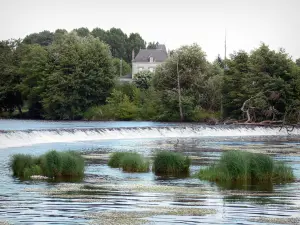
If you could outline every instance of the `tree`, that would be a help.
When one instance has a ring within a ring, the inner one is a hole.
[[[111,52],[113,57],[127,60],[126,44],[127,36],[121,29],[117,28],[112,28],[108,31],[107,32],[107,38],[106,43],[110,46]]]
[[[54,39],[54,34],[51,32],[46,30],[38,33],[34,33],[29,35],[24,38],[23,43],[26,44],[38,44],[42,46],[47,46],[51,45]]]
[[[300,58],[299,58],[297,59],[296,60],[296,65],[300,67]]]
[[[6,111],[9,112],[13,112],[17,108],[20,114],[22,114],[21,108],[23,104],[22,96],[18,88],[18,86],[21,81],[21,77],[17,70],[19,62],[20,48],[20,40],[9,40],[7,41],[1,41],[0,44],[0,112]]]
[[[157,47],[158,42],[154,43],[156,42],[149,42],[147,46],[147,49],[156,49]]]
[[[29,118],[42,118],[42,100],[41,95],[44,90],[43,83],[48,73],[49,68],[48,67],[48,53],[45,48],[44,48],[39,45],[35,44],[33,45],[28,45],[24,46],[23,52],[20,64],[19,71],[22,77],[22,81],[20,85],[19,84],[19,89],[21,92],[24,100],[27,100],[27,103],[29,111]]]
[[[90,33],[89,29],[85,27],[82,27],[80,28],[72,30],[76,32],[78,36],[83,37],[88,37]]]
[[[156,89],[162,92],[164,104],[169,105],[168,109],[172,111],[178,111],[181,118],[181,111],[183,111],[183,116],[188,116],[191,109],[197,105],[201,105],[201,97],[200,93],[203,93],[203,82],[207,79],[209,74],[208,69],[209,64],[206,60],[206,56],[202,49],[196,44],[189,46],[183,46],[175,51],[175,53],[164,63],[156,68],[156,70],[153,82]],[[177,102],[174,106],[175,99],[170,97],[172,95],[177,96]],[[167,103],[169,100],[173,102],[171,107],[171,102]]]
[[[140,71],[142,72],[138,72],[134,77],[133,81],[136,85],[138,88],[143,89],[148,89],[150,87],[152,78],[153,78],[154,74],[152,72],[148,71]]]
[[[98,38],[102,41],[107,43],[107,41],[108,35],[106,31],[100,28],[95,28],[91,31],[91,35],[94,37]]]
[[[128,38],[126,42],[126,46],[127,56],[126,60],[127,62],[131,62],[133,60],[132,57],[132,51],[134,50],[135,53],[138,53],[140,49],[145,49],[146,45],[146,43],[140,35],[141,34],[135,33],[131,33]]]
[[[263,43],[259,48],[252,51],[250,55],[244,52],[240,52],[232,56],[228,62],[230,70],[225,73],[224,89],[223,92],[225,96],[225,108],[228,115],[232,115],[239,119],[240,112],[247,115],[247,122],[258,121],[270,118],[273,120],[282,118],[288,106],[295,97],[293,89],[293,84],[295,79],[294,70],[295,70],[294,63],[288,55],[283,49],[277,52],[270,50],[268,46]]]
[[[55,43],[49,48],[49,73],[45,80],[45,90],[42,94],[42,103],[45,113],[45,118],[50,119],[77,119],[82,117],[83,112],[87,110],[90,106],[95,105],[103,104],[108,96],[109,92],[114,83],[114,79],[112,63],[112,59],[109,51],[109,47],[98,39],[90,36],[84,38],[78,37],[75,33],[71,33],[64,36],[64,39],[59,42]]]
[[[131,72],[131,68],[129,64],[124,60],[121,61],[121,59],[115,58],[113,58],[113,63],[114,73],[116,77],[125,75]],[[119,70],[122,68],[122,71]]]

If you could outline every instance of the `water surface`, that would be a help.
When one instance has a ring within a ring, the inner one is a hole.
[[[196,178],[172,178],[168,179],[157,176],[150,172],[134,174],[124,173],[118,169],[109,168],[106,164],[108,154],[117,151],[136,151],[149,157],[156,151],[162,149],[181,152],[192,157],[191,174],[196,173],[200,168],[208,165],[218,159],[223,150],[232,149],[241,149],[264,152],[272,155],[277,160],[284,160],[293,167],[296,177],[300,179],[300,158],[298,129],[290,136],[282,130],[270,128],[263,128],[224,126],[211,127],[194,124],[176,124],[140,122],[50,122],[32,121],[0,120],[0,146],[0,209],[0,220],[7,221],[13,224],[87,224],[95,220],[87,215],[96,215],[105,212],[142,212],[145,208],[174,207],[190,207],[202,209],[215,209],[216,213],[203,216],[153,215],[147,217],[148,221],[152,221],[156,224],[258,224],[255,220],[260,217],[285,219],[299,216],[300,204],[300,190],[298,182],[290,184],[260,186],[230,187],[200,180]],[[64,150],[73,149],[91,158],[87,162],[85,179],[80,183],[55,183],[40,181],[21,181],[11,176],[8,163],[11,155],[18,153],[41,155],[50,149]],[[86,185],[86,189],[95,188],[94,191],[85,191],[85,188],[62,195],[57,195],[45,193],[65,184],[72,185]],[[157,187],[174,187],[174,191],[163,190],[159,192]],[[146,188],[142,190],[138,189],[139,185]]]

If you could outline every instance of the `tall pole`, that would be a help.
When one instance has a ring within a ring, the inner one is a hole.
[[[120,63],[120,78],[122,75],[122,58],[121,56]]]

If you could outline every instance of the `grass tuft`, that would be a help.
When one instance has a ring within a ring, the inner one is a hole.
[[[115,168],[121,168],[124,170],[122,171],[131,172],[148,172],[149,170],[149,161],[144,158],[144,157],[137,153],[129,152],[116,152],[111,154],[108,163],[109,166]]]
[[[144,158],[144,157],[137,153],[127,153],[121,158],[121,162],[120,166],[122,167],[123,171],[130,172],[148,172],[149,170],[149,161]]]
[[[168,151],[161,151],[156,153],[154,157],[153,170],[156,174],[163,175],[179,175],[188,174],[189,172],[189,167],[191,163],[191,160],[183,155],[182,154]]]
[[[227,181],[243,181],[247,182],[251,181],[256,182],[277,182],[277,183],[294,181],[294,177],[292,169],[288,166],[281,162],[276,162],[269,156],[259,153],[253,153],[242,151],[229,151],[223,153],[220,159],[217,163],[199,171],[198,175],[200,179],[218,182]]]
[[[83,157],[79,154],[75,152],[70,151],[64,152],[59,152],[52,150],[38,157],[33,157],[35,156],[21,154],[13,155],[10,163],[14,176],[24,179],[28,179],[34,175],[41,175],[46,176],[50,178],[77,177],[83,177],[84,171],[84,161]]]
[[[111,154],[108,162],[108,165],[113,168],[119,168],[121,164],[121,158],[127,153],[125,152],[115,152]]]

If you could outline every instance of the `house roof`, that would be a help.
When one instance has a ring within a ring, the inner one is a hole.
[[[168,55],[166,51],[162,49],[141,49],[133,61],[134,62],[149,62],[149,57],[153,57],[154,62],[163,62],[167,59]]]

